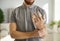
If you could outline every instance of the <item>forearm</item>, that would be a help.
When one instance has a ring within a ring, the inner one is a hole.
[[[12,38],[17,39],[23,39],[32,38],[33,37],[32,32],[25,32],[13,31],[11,34]]]

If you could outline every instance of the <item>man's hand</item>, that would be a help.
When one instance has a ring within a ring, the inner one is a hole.
[[[38,33],[39,35],[39,37],[44,37],[46,34],[46,25],[44,23],[44,18],[43,20],[41,13],[38,17],[35,13],[33,16],[32,14],[32,19],[34,26],[35,24],[36,29],[39,29]]]
[[[45,37],[46,35],[45,29],[41,30],[34,30],[30,36],[35,37]]]
[[[45,24],[44,26],[44,21],[41,15],[39,16],[38,17],[35,13],[33,16],[32,14],[32,20],[33,22],[37,28],[38,29],[42,30],[40,29],[44,28]]]
[[[39,35],[38,30],[36,30],[32,31],[32,35],[31,33],[32,37],[39,37]]]
[[[45,29],[38,31],[39,35],[39,37],[43,37],[42,38],[46,36],[47,34]]]

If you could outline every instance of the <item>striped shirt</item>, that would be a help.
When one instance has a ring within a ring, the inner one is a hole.
[[[17,27],[16,31],[17,29],[17,31],[26,32],[30,32],[34,30],[35,30],[35,26],[33,25],[32,18],[32,14],[36,13],[37,14],[38,14],[38,10],[42,15],[42,18],[45,14],[45,13],[43,9],[38,6],[34,5],[32,5],[28,7],[24,6],[26,5],[22,5],[20,6],[15,9],[14,10],[12,13],[11,18],[11,22],[15,22]],[[23,39],[15,39],[15,41],[41,41],[41,38],[35,37],[37,38],[33,38]]]

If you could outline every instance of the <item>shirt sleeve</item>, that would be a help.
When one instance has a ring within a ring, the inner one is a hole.
[[[42,17],[43,17],[45,24],[47,20],[45,9],[44,11],[42,8],[42,12],[40,13],[42,13]]]
[[[38,9],[41,14],[43,19],[44,19],[44,23],[46,23],[47,19],[45,10],[39,7],[38,8]]]
[[[16,22],[15,11],[12,11],[11,18],[10,19],[10,23],[15,22]]]

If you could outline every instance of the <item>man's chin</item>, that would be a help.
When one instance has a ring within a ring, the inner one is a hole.
[[[28,4],[26,5],[33,5],[30,3]]]
[[[25,2],[27,5],[31,5],[35,2],[33,1],[34,2],[29,2],[25,1]]]

